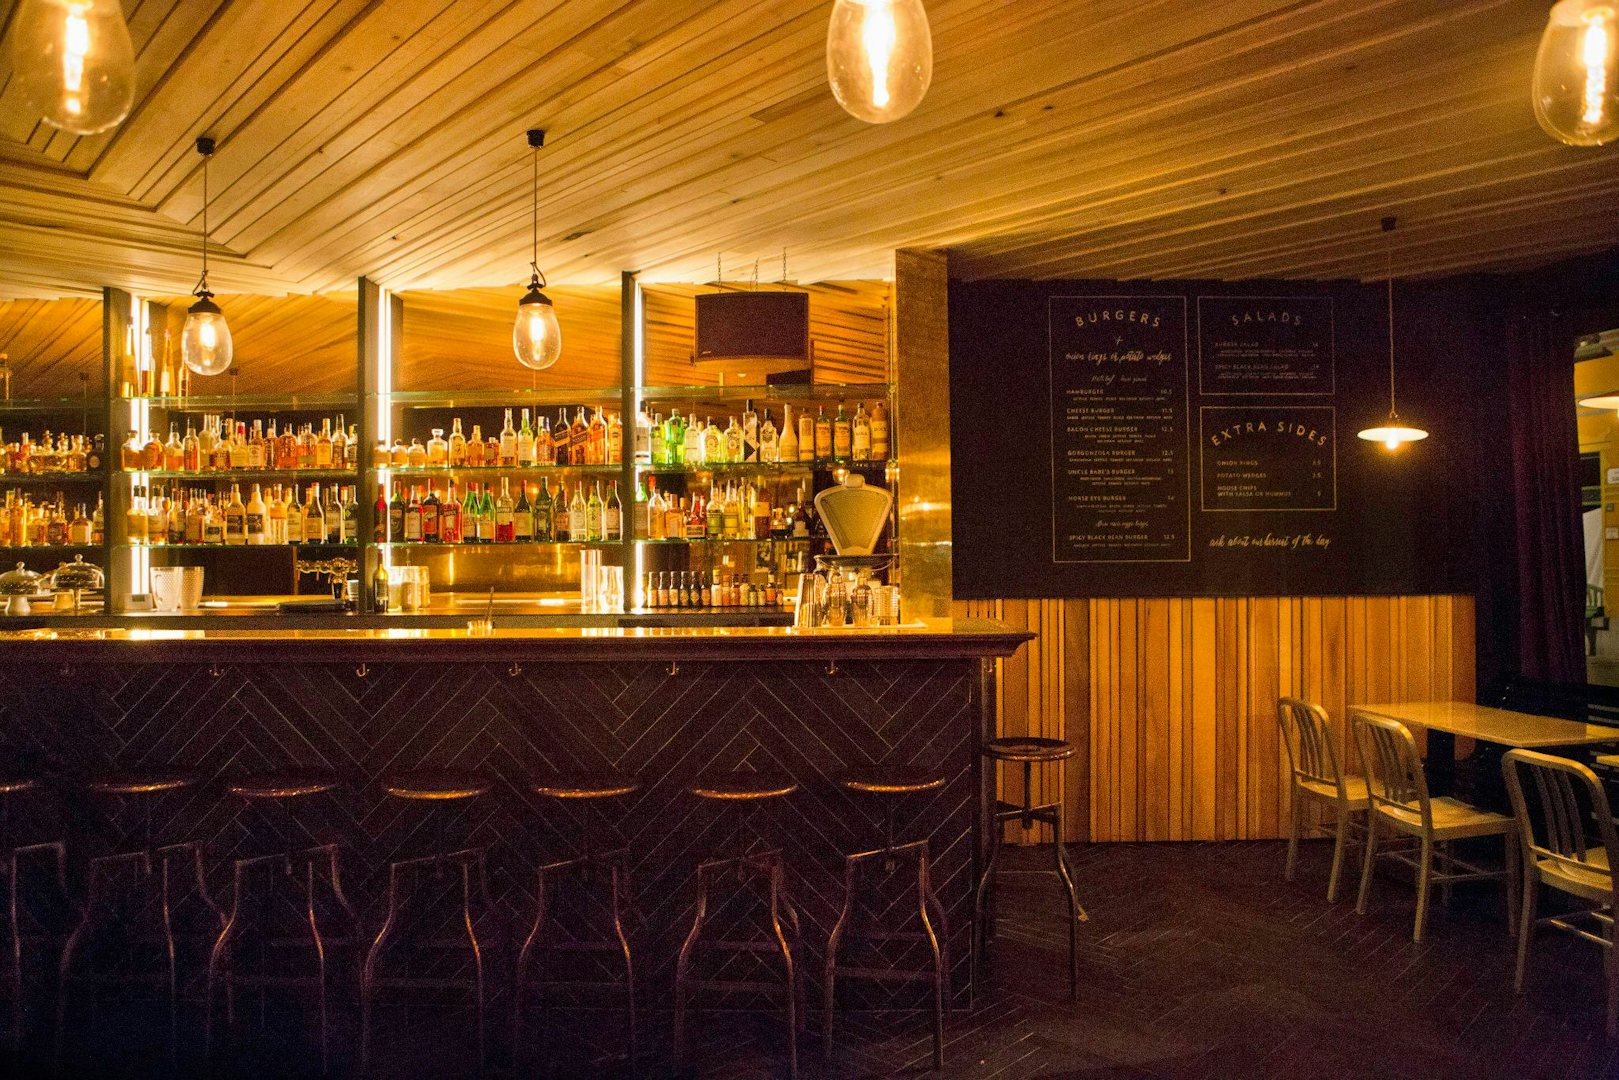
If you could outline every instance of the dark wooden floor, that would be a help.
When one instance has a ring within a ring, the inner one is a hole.
[[[1378,880],[1368,916],[1356,917],[1351,894],[1330,907],[1324,900],[1327,847],[1306,844],[1296,882],[1281,880],[1283,847],[1275,842],[1091,846],[1075,849],[1077,877],[1092,920],[1083,928],[1082,997],[1077,1005],[1067,1003],[1063,956],[1066,943],[1055,883],[1030,852],[1010,852],[992,990],[950,1018],[946,1076],[976,1080],[1034,1078],[1221,1080],[1569,1078],[1619,1077],[1619,1054],[1602,1036],[1601,960],[1596,947],[1548,932],[1538,936],[1527,995],[1511,992],[1512,942],[1506,932],[1497,889],[1460,887],[1450,908],[1436,906],[1425,944],[1409,941],[1414,892],[1398,879]],[[886,1012],[842,1014],[833,1060],[823,1063],[819,1039],[805,1037],[804,1076],[850,1078],[924,1075],[930,1048],[924,1015]],[[784,1075],[779,1027],[768,1018],[712,1013],[695,1040],[692,1073],[707,1080],[743,1080]],[[472,1075],[464,1025],[423,1040],[414,1021],[385,1041],[383,1076]],[[667,999],[648,992],[647,1045],[664,1046]],[[549,1073],[572,1077],[610,1075],[601,1067],[568,1064]],[[642,1069],[642,1075],[668,1075],[665,1059]],[[511,1074],[509,1063],[498,1061],[493,1074]],[[542,1075],[530,1065],[516,1075]]]

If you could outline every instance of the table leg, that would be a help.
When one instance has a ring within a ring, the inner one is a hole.
[[[1431,797],[1440,797],[1452,794],[1455,786],[1455,736],[1451,733],[1427,728],[1426,737],[1426,755],[1424,768]]]

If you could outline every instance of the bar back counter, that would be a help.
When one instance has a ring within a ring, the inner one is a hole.
[[[636,952],[646,986],[660,999],[691,916],[695,867],[737,829],[724,806],[693,797],[698,778],[737,771],[786,774],[800,789],[753,814],[747,826],[782,851],[803,924],[800,966],[815,979],[840,904],[845,855],[883,845],[885,805],[839,786],[844,772],[873,764],[919,766],[943,778],[943,785],[898,804],[900,839],[930,839],[934,886],[948,921],[953,1001],[968,999],[972,890],[984,836],[984,775],[976,749],[994,724],[985,691],[995,658],[1009,655],[1031,636],[987,622],[958,620],[895,628],[816,630],[774,627],[497,629],[482,636],[446,629],[41,629],[0,633],[0,746],[12,768],[45,781],[10,805],[11,831],[21,840],[92,834],[109,828],[84,786],[107,774],[184,773],[196,782],[126,814],[150,813],[151,844],[200,842],[209,890],[226,901],[232,859],[262,851],[338,843],[349,894],[371,933],[382,915],[390,865],[429,835],[456,846],[488,846],[489,889],[514,926],[533,918],[535,867],[573,851],[592,826],[571,805],[533,793],[532,778],[559,773],[623,773],[640,785],[603,817],[627,844],[635,905],[646,926]],[[389,777],[423,772],[485,777],[489,793],[435,807],[431,824],[385,792]],[[301,773],[333,775],[340,783],[290,815],[277,806],[231,798],[228,787],[248,775]]]

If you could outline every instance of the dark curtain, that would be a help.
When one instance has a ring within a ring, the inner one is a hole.
[[[1524,677],[1558,683],[1584,683],[1586,679],[1583,636],[1585,583],[1572,351],[1574,339],[1569,323],[1544,307],[1509,314],[1502,329],[1508,380],[1508,417],[1517,558],[1517,671]]]

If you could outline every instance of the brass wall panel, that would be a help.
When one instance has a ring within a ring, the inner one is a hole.
[[[895,253],[894,320],[895,393],[894,444],[901,465],[898,486],[899,543],[902,604],[908,618],[949,617],[953,598],[948,313],[948,263],[944,253],[902,249]]]

